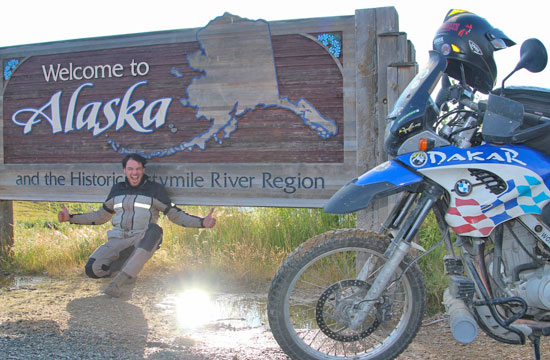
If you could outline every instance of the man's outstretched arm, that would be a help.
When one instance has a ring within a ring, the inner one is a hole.
[[[62,208],[58,215],[58,220],[61,222],[69,222],[73,224],[90,225],[100,225],[105,223],[109,221],[113,216],[113,212],[109,211],[105,206],[95,211],[79,214],[70,214],[70,213],[63,203],[61,206]]]

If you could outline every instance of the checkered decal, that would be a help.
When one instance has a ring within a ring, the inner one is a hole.
[[[461,235],[479,237],[488,236],[495,226],[509,219],[517,217],[526,214],[539,214],[542,208],[550,198],[550,193],[544,184],[536,177],[524,175],[525,176],[516,178],[516,181],[512,179],[507,182],[507,189],[504,193],[500,194],[494,202],[482,206],[479,202],[473,199],[453,197],[446,216],[447,221],[457,234]]]

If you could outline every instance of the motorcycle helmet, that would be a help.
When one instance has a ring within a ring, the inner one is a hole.
[[[443,54],[447,59],[448,64],[445,73],[460,81],[465,80],[466,84],[484,93],[489,93],[495,83],[497,76],[497,67],[493,55],[495,51],[515,45],[503,32],[491,26],[485,19],[470,12],[462,10],[453,9],[448,12],[443,23],[438,30],[433,41],[433,49]]]

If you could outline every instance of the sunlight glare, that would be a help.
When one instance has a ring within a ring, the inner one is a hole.
[[[177,296],[175,306],[178,325],[182,328],[196,328],[207,324],[217,318],[217,310],[210,298],[207,292],[197,289],[190,289],[185,291]]]

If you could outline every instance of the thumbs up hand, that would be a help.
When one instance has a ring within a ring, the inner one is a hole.
[[[214,208],[211,208],[207,216],[204,218],[202,223],[203,223],[204,228],[211,228],[215,226],[216,222],[216,220],[213,216]]]
[[[59,222],[66,222],[70,220],[70,215],[68,210],[65,206],[64,204],[61,205],[62,209],[62,210],[58,212],[58,218]]]

